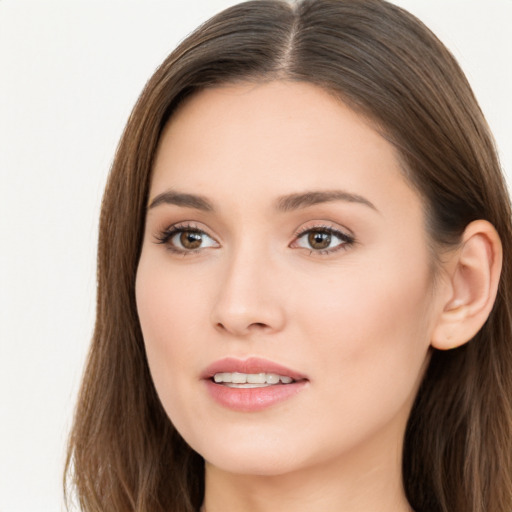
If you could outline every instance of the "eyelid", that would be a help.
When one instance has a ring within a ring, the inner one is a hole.
[[[214,248],[220,247],[220,244],[216,238],[210,234],[209,234],[207,230],[198,226],[195,222],[187,221],[181,221],[173,224],[161,230],[154,234],[155,242],[157,244],[165,245],[168,250],[175,253],[183,255],[191,255],[212,247],[213,246],[199,247],[196,249],[185,249],[171,244],[170,241],[179,233],[188,231],[198,233],[205,236],[214,241],[216,245]]]
[[[308,249],[308,248],[296,245],[298,240],[302,238],[309,233],[314,232],[326,232],[341,240],[339,244],[332,248],[320,249],[309,248],[310,255],[324,255],[331,254],[340,250],[349,248],[356,243],[355,235],[349,229],[336,226],[331,223],[323,221],[316,223],[312,222],[302,226],[295,232],[294,239],[288,247],[295,248],[299,248]]]
[[[310,221],[302,224],[295,231],[294,237],[298,237],[302,235],[307,232],[314,230],[323,230],[342,234],[343,236],[355,239],[355,234],[348,228],[340,225],[334,222],[329,221],[325,220],[320,220],[316,221]]]

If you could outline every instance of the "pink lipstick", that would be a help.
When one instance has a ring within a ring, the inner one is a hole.
[[[253,412],[260,411],[290,398],[304,388],[308,381],[306,376],[286,367],[264,359],[252,357],[244,360],[232,358],[227,358],[217,361],[205,369],[201,376],[206,385],[208,392],[215,401],[222,406],[240,412]]]

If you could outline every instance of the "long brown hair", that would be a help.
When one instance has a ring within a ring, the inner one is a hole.
[[[202,89],[234,81],[299,80],[319,85],[368,118],[399,151],[406,176],[424,198],[430,234],[435,246],[457,243],[467,223],[484,218],[494,225],[503,241],[504,265],[495,306],[482,330],[465,346],[449,351],[434,351],[407,425],[403,461],[403,481],[407,497],[416,512],[510,512],[512,508],[512,380],[512,229],[510,203],[491,135],[466,78],[451,54],[421,22],[405,11],[382,0],[306,0],[293,5],[277,0],[261,0],[242,3],[222,12],[196,30],[164,62],[148,82],[129,119],[118,148],[104,196],[101,215],[98,260],[97,321],[71,433],[66,471],[68,484],[72,486],[83,511],[193,512],[199,509],[204,491],[203,460],[181,439],[160,404],[150,376],[136,310],[134,283],[141,248],[152,163],[161,131],[181,100]]]

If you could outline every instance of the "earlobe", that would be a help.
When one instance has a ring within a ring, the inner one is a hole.
[[[465,229],[460,247],[451,254],[447,267],[447,294],[439,318],[432,335],[431,346],[441,350],[447,350],[461,346],[473,338],[485,323],[493,307],[497,293],[502,263],[502,245],[498,234],[492,224],[483,220],[478,220],[469,224]]]

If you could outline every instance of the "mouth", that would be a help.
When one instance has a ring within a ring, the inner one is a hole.
[[[207,367],[201,375],[201,379],[208,379],[218,384],[232,384],[236,385],[253,384],[260,387],[267,386],[289,384],[298,381],[307,380],[305,375],[297,371],[272,361],[257,357],[251,357],[247,359],[238,359],[229,357],[217,361]]]
[[[296,381],[290,377],[273,373],[253,373],[249,374],[237,372],[223,372],[217,373],[212,378],[215,383],[227,386],[227,387],[243,389],[248,388],[257,388],[290,384]]]
[[[205,383],[211,397],[222,406],[240,412],[251,412],[260,411],[290,398],[306,387],[308,380],[306,376],[296,371],[268,360],[253,357],[243,360],[232,358],[226,358],[218,361],[209,366],[203,373],[201,377]]]

